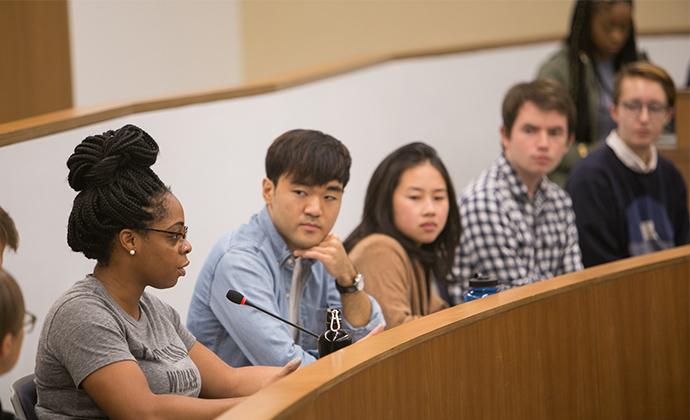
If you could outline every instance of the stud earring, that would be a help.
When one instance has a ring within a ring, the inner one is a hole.
[[[132,248],[129,252],[129,255],[134,256],[136,253],[137,252],[133,249]]]

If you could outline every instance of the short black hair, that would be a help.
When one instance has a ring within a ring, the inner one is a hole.
[[[168,213],[163,204],[164,195],[170,191],[150,168],[156,161],[159,149],[154,139],[141,129],[133,125],[127,125],[119,129],[88,137],[77,146],[67,162],[69,170],[68,180],[71,187],[79,192],[74,200],[68,223],[67,241],[72,250],[76,252],[83,252],[87,258],[96,259],[100,265],[108,265],[115,237],[123,228],[141,229]]]
[[[331,136],[315,130],[297,129],[287,132],[276,138],[267,151],[265,163],[266,175],[276,186],[280,177],[284,175],[289,176],[293,182],[309,186],[323,185],[333,180],[339,181],[345,187],[349,180],[350,175],[351,159],[348,149],[338,140]]]
[[[366,192],[362,221],[353,231],[344,243],[346,250],[351,251],[358,242],[373,233],[381,233],[392,237],[400,243],[411,258],[419,261],[427,272],[432,272],[439,281],[446,280],[450,274],[454,258],[454,253],[460,238],[460,221],[458,207],[454,188],[448,172],[435,149],[425,143],[415,142],[401,147],[389,154],[378,166],[373,173]],[[437,169],[445,181],[449,204],[449,211],[446,224],[434,242],[419,247],[395,227],[393,212],[393,195],[405,170],[427,162]]]

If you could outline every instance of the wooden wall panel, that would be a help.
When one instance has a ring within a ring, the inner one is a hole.
[[[259,1],[243,0],[241,9],[242,17],[242,36],[244,47],[244,76],[246,81],[260,80],[327,64],[338,63],[363,56],[392,54],[404,51],[431,49],[451,45],[463,46],[492,43],[505,44],[507,40],[563,37],[569,29],[573,1],[516,1],[504,0],[482,1],[473,0],[429,1],[359,1],[325,0]],[[634,16],[639,33],[690,29],[690,3],[686,0],[636,0]],[[536,73],[538,63],[534,63]]]
[[[690,90],[686,89],[678,91],[674,112],[675,112],[675,118],[676,144],[671,147],[664,146],[659,148],[659,154],[673,162],[685,180],[686,186],[690,186]],[[690,194],[688,194],[688,205],[690,208]]]
[[[31,1],[1,0],[0,8],[0,123],[72,107],[70,51],[67,6],[67,0]]]

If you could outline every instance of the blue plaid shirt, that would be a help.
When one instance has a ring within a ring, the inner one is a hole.
[[[297,357],[301,357],[303,365],[317,360],[317,340],[308,334],[299,332],[296,342],[293,338],[293,328],[250,307],[233,304],[226,299],[227,290],[233,289],[243,294],[251,303],[289,320],[289,296],[295,259],[275,227],[265,207],[236,231],[226,234],[215,244],[203,266],[196,284],[188,316],[188,327],[198,340],[209,348],[231,366],[262,365],[280,366]],[[317,334],[326,330],[326,309],[331,308],[342,309],[340,295],[335,286],[335,280],[326,270],[322,263],[312,260],[303,260],[302,265],[304,284],[296,323]],[[385,323],[380,307],[371,296],[372,311],[367,325],[354,329],[345,318],[343,327],[352,333],[355,339],[363,337],[379,324]]]
[[[501,156],[495,163],[481,174],[477,180],[467,187],[458,200],[462,230],[460,243],[456,254],[453,273],[458,280],[449,287],[449,295],[454,303],[462,303],[462,294],[468,287],[469,278],[477,272],[496,279],[505,288],[522,285],[583,269],[578,241],[578,236],[571,199],[566,192],[544,176],[533,197],[529,198],[527,189],[505,158]]]

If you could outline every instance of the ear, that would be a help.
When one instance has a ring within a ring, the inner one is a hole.
[[[118,245],[125,253],[129,253],[131,249],[137,251],[138,240],[139,236],[136,232],[130,229],[122,229],[118,234]]]
[[[15,338],[12,334],[8,332],[2,338],[2,340],[0,344],[0,358],[3,358],[10,354],[10,352],[12,348],[13,342]]]
[[[263,178],[262,183],[262,193],[265,204],[270,207],[272,203],[273,195],[274,195],[276,186],[274,184],[271,180],[267,178]]]
[[[618,105],[614,103],[610,108],[609,112],[610,112],[611,117],[616,124],[619,125],[619,117],[620,119]]]
[[[575,138],[575,136],[574,134],[570,134],[568,137],[567,145],[569,149],[570,148],[574,142]]]
[[[505,150],[510,142],[509,133],[506,133],[506,130],[504,126],[502,126],[499,131],[500,133],[502,150],[505,152]]]
[[[667,113],[664,124],[664,127],[670,122],[673,117],[673,116],[675,113],[675,108],[671,107]],[[0,261],[0,267],[1,265],[1,259]]]

